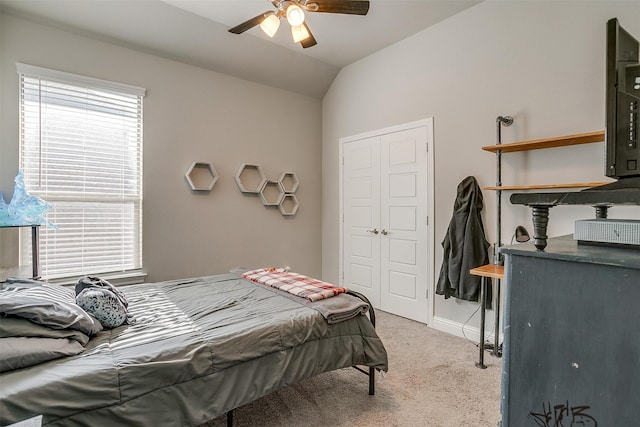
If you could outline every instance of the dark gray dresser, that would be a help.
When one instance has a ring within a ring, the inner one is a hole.
[[[549,239],[544,252],[537,251],[533,244],[523,244],[500,249],[505,256],[505,300],[502,391],[502,427],[571,427],[623,427],[640,426],[640,250],[634,249],[579,245],[569,236]]]

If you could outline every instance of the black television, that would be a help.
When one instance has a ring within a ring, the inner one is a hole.
[[[640,109],[640,45],[637,39],[619,25],[617,18],[612,18],[607,23],[606,48],[606,126],[605,130],[606,146],[606,176],[620,180],[635,177],[640,177],[640,149],[638,143],[638,128]]]

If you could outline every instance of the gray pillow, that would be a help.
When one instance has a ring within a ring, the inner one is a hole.
[[[24,318],[41,325],[54,329],[73,329],[84,333],[89,336],[93,336],[103,329],[99,321],[94,318],[75,303],[75,293],[74,289],[51,284],[43,284],[45,285],[28,288],[10,288],[0,290],[0,315],[10,315]]]
[[[22,337],[11,337],[9,338],[0,338],[0,347],[2,350],[0,353],[0,372],[22,368],[66,356],[74,355],[84,351],[84,347],[78,342],[74,340],[64,338],[60,339],[48,338]]]
[[[61,338],[66,338],[75,340],[84,346],[88,343],[89,337],[85,334],[79,331],[71,329],[53,329],[33,322],[25,318],[9,316],[4,318],[0,321],[0,338],[17,337]]]

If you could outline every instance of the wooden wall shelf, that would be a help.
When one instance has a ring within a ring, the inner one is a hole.
[[[470,270],[470,274],[479,276],[484,277],[488,277],[500,279],[503,279],[505,274],[504,271],[504,266],[493,264],[488,264],[478,267],[474,268]]]
[[[494,153],[497,159],[497,175],[496,186],[483,187],[483,190],[489,190],[496,191],[496,197],[498,214],[497,226],[498,232],[497,247],[500,243],[500,207],[502,191],[539,190],[551,190],[583,188],[587,191],[573,191],[558,193],[557,191],[529,192],[520,194],[516,193],[511,195],[511,204],[527,204],[518,202],[520,196],[526,196],[553,197],[554,194],[561,194],[569,198],[574,197],[582,198],[590,196],[579,196],[583,193],[600,193],[597,188],[611,182],[592,182],[525,185],[501,185],[501,176],[502,154],[505,153],[561,147],[605,141],[605,131],[597,131],[540,139],[501,144],[500,135],[501,125],[509,126],[514,120],[509,116],[499,116],[496,121],[498,139],[498,144],[489,146],[483,146],[482,150]],[[543,207],[528,204],[533,208],[534,238],[535,244],[538,249],[543,250],[546,245],[546,231],[548,219],[548,211],[549,207],[561,202],[554,199],[554,203],[548,203],[536,202]],[[598,206],[596,210],[598,217],[606,218],[606,207]]]
[[[550,189],[555,189],[578,188],[586,188],[597,187],[608,183],[610,182],[589,182],[585,183],[576,183],[554,184],[525,185],[510,185],[497,187],[497,186],[482,187],[483,190],[527,190]]]
[[[533,140],[510,143],[487,146],[482,147],[483,150],[495,153],[499,150],[503,153],[560,147],[575,145],[598,142],[603,142],[605,139],[604,131],[597,131],[588,133],[576,134],[550,138]]]

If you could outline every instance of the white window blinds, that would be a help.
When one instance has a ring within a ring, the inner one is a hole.
[[[48,279],[133,271],[141,269],[142,249],[142,104],[144,89],[22,64],[17,64],[20,77],[20,119],[21,167],[24,174],[26,190],[31,194],[39,196],[53,205],[46,217],[60,229],[40,228],[40,256],[41,274]],[[21,238],[21,260],[30,262],[30,229],[24,229]]]

